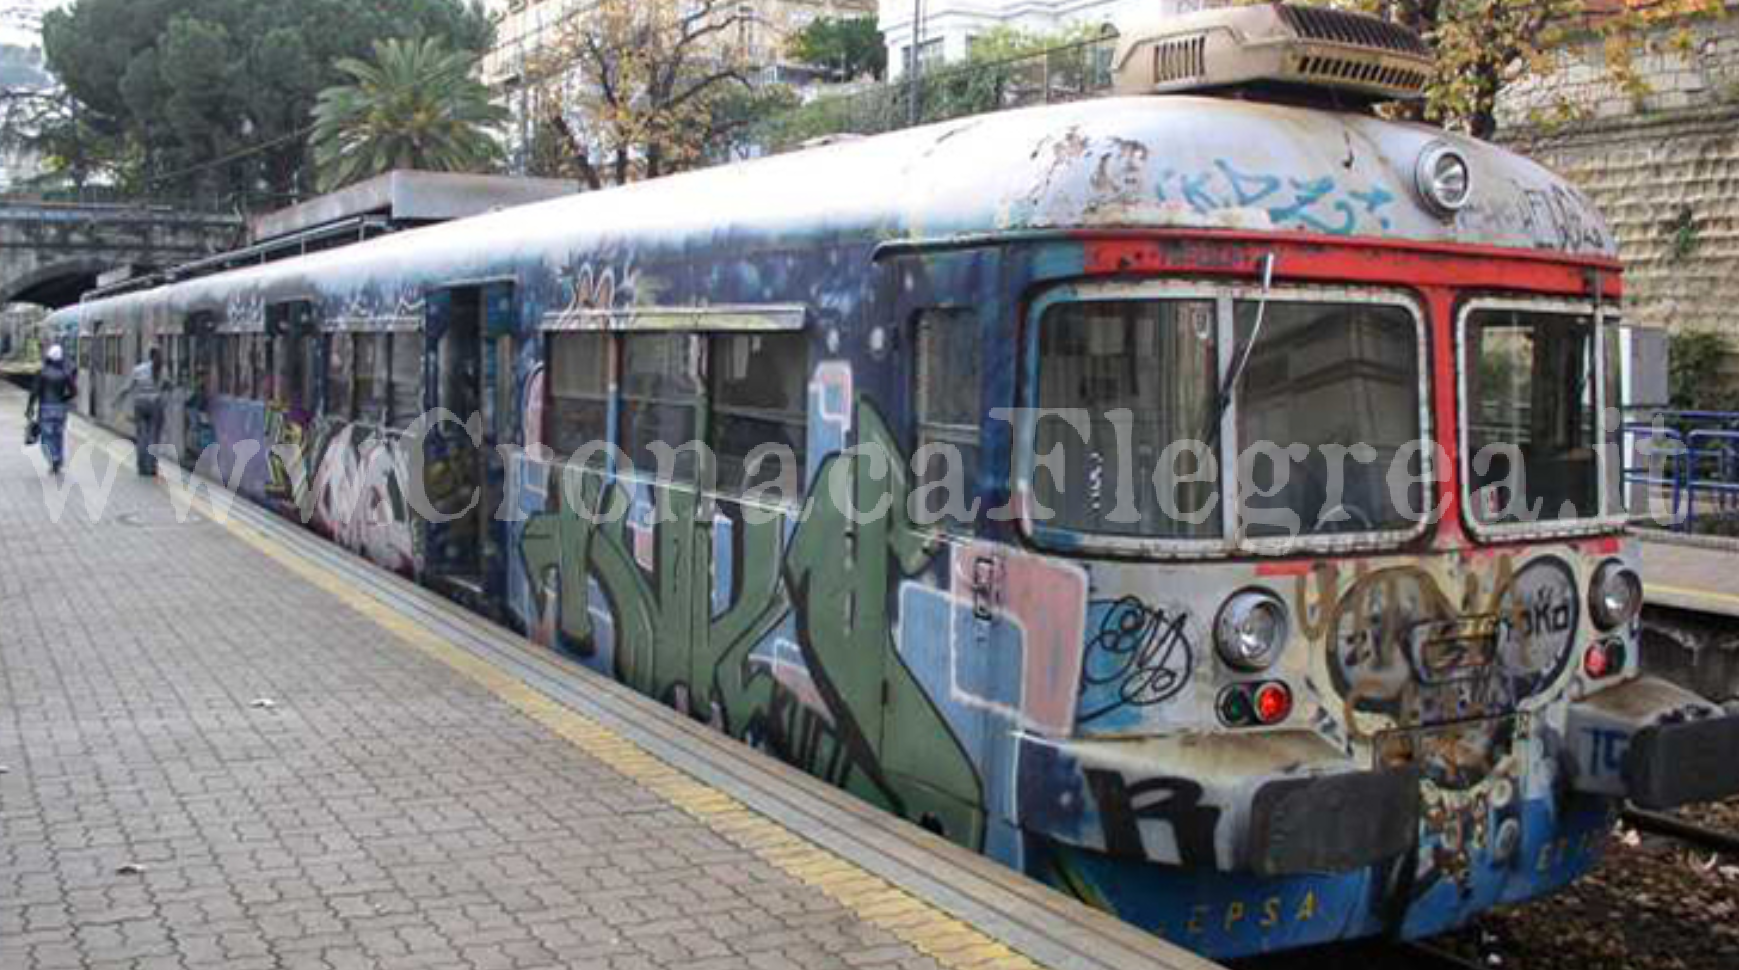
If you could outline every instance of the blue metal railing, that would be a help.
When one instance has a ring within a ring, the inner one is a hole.
[[[1643,504],[1646,508],[1632,510],[1659,518],[1656,503],[1663,500],[1667,503],[1667,521],[1676,531],[1697,531],[1699,516],[1729,517],[1739,513],[1739,412],[1681,411],[1647,409],[1648,421],[1628,421],[1623,426],[1623,484],[1634,505]]]

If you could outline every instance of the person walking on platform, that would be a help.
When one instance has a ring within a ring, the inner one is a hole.
[[[162,418],[161,392],[159,387],[160,355],[158,348],[151,348],[147,359],[133,369],[128,380],[114,400],[116,409],[130,395],[133,400],[137,473],[143,477],[154,477],[156,473],[156,459],[150,450],[159,440]]]
[[[77,393],[76,373],[64,358],[63,348],[57,343],[49,347],[30,393],[26,408],[26,420],[37,423],[42,449],[54,475],[60,475],[64,459],[64,435],[68,410]]]

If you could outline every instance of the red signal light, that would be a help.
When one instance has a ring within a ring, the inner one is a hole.
[[[1622,672],[1625,665],[1625,651],[1622,643],[1615,641],[1599,641],[1590,646],[1584,656],[1584,672],[1590,680],[1599,680],[1609,678]]]
[[[1293,697],[1289,688],[1279,683],[1270,683],[1262,686],[1257,692],[1255,698],[1255,709],[1258,720],[1265,726],[1277,724],[1289,717],[1293,708]]]

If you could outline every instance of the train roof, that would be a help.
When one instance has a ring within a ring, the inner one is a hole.
[[[1304,233],[1400,242],[1479,245],[1584,257],[1616,258],[1614,236],[1584,195],[1568,182],[1514,152],[1440,130],[1361,114],[1225,98],[1169,95],[1108,98],[989,114],[504,210],[286,261],[173,285],[176,306],[202,304],[240,286],[274,297],[281,285],[315,285],[320,292],[340,292],[391,272],[459,281],[541,263],[556,270],[593,255],[632,259],[637,252],[695,252],[712,247],[795,248],[823,239],[921,243],[1047,230],[1129,228],[1231,229]],[[1435,145],[1449,145],[1467,159],[1473,182],[1471,200],[1451,218],[1431,208],[1417,190],[1420,157]]]

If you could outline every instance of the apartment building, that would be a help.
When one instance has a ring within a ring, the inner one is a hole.
[[[1132,16],[1151,17],[1154,13],[1171,14],[1190,12],[1214,5],[1213,0],[880,0],[876,16],[887,46],[890,80],[905,75],[916,51],[921,71],[964,59],[976,38],[995,29],[1005,27],[1036,34],[1057,33],[1083,26],[1116,28],[1120,22]]]
[[[770,80],[787,80],[794,67],[784,53],[789,38],[817,19],[874,16],[877,11],[875,0],[741,0],[734,5],[742,19],[721,40],[745,52],[750,62],[760,66]],[[541,48],[554,40],[565,23],[586,13],[597,0],[488,0],[487,7],[497,18],[497,43],[484,62],[484,78],[490,83],[510,87],[524,74],[525,65]],[[693,0],[676,0],[693,7]]]

